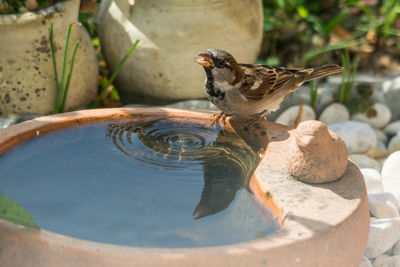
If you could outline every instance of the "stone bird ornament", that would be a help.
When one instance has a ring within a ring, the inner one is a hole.
[[[212,116],[212,125],[222,118],[224,124],[226,116],[234,116],[242,118],[264,118],[268,113],[278,109],[281,102],[305,82],[328,75],[342,72],[343,68],[335,64],[329,64],[313,68],[291,68],[277,67],[255,64],[239,64],[232,55],[225,51],[218,49],[210,48],[203,53],[199,54],[196,60],[204,69],[206,73],[205,85],[207,97],[221,112]]]

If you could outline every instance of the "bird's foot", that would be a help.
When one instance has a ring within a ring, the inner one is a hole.
[[[259,118],[262,119],[268,119],[266,117],[269,113],[269,111],[268,110],[264,110],[261,114],[260,112]]]
[[[211,121],[211,125],[214,126],[215,126],[220,119],[222,119],[222,122],[225,127],[225,120],[227,116],[227,114],[223,112],[221,112],[219,113],[213,114],[210,119]]]

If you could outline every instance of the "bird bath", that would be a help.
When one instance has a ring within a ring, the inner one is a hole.
[[[81,111],[38,118],[0,131],[0,192],[15,201],[33,217],[40,229],[25,227],[0,219],[0,266],[20,266],[28,262],[32,266],[179,266],[222,266],[226,265],[309,266],[358,266],[366,246],[368,231],[368,205],[363,179],[355,165],[350,162],[343,177],[332,183],[311,185],[298,181],[289,175],[287,165],[290,154],[289,144],[294,130],[268,121],[248,125],[240,121],[230,120],[225,127],[209,125],[209,114],[168,109],[122,108],[116,109]]]

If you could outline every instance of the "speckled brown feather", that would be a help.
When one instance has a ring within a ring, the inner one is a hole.
[[[248,99],[257,100],[262,99],[265,95],[272,94],[278,90],[287,82],[292,79],[299,84],[303,82],[335,73],[339,73],[343,70],[340,66],[333,64],[321,66],[321,67],[305,69],[288,69],[281,67],[273,67],[264,65],[260,65],[238,64],[244,74],[244,83],[240,90],[243,95]],[[260,85],[256,87],[255,84],[261,81]],[[251,89],[254,86],[257,88]]]

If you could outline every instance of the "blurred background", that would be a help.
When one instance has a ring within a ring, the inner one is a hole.
[[[344,50],[349,51],[350,61],[359,60],[358,71],[367,72],[400,72],[400,1],[396,0],[324,0],[318,1],[296,0],[263,0],[264,19],[263,26],[263,41],[257,63],[277,66],[301,67],[332,63],[342,64],[341,57]],[[85,0],[81,2],[80,20],[88,30],[93,39],[94,45],[98,48],[100,67],[101,79],[107,76],[108,72],[100,50],[96,27],[96,13],[101,0]]]

